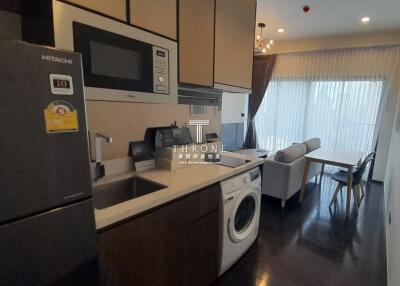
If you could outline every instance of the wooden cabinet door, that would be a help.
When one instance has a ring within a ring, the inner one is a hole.
[[[207,285],[217,277],[218,244],[218,234],[219,218],[218,205],[220,197],[219,185],[215,184],[186,197],[156,209],[109,229],[99,233],[98,252],[102,285],[113,286],[118,285],[165,286]]]
[[[215,0],[179,0],[179,82],[213,87],[214,79],[214,22]]]
[[[215,39],[215,83],[248,89],[251,89],[252,81],[252,73],[254,46],[256,6],[256,0],[216,0]]]
[[[95,0],[97,1],[89,0],[66,0],[69,2],[80,5],[84,7],[88,8],[101,13],[118,19],[123,21],[127,21],[126,16],[126,0],[112,0],[114,1],[106,0]]]
[[[218,260],[219,256],[218,247],[218,237],[219,213],[217,209],[215,211],[195,222],[190,226],[189,231],[189,280],[187,285],[196,286],[196,285],[200,286],[209,285],[216,279],[218,272]]]
[[[135,25],[156,33],[167,37],[176,40],[177,38],[177,0],[130,0],[130,22]]]
[[[171,285],[184,286],[187,279],[187,262],[188,252],[187,225],[184,218],[187,218],[185,205],[185,201],[178,201],[172,204],[153,211],[100,234],[98,247],[101,278],[103,285],[140,285],[146,286],[163,285],[167,286]]]

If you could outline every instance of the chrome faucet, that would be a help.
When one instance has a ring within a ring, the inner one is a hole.
[[[106,136],[102,134],[98,133],[96,133],[95,136],[95,159],[96,163],[101,163],[102,159],[102,143],[103,139],[106,143],[112,143],[112,137],[110,136]]]

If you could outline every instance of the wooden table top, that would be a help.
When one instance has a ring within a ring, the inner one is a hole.
[[[334,150],[323,147],[315,150],[305,155],[306,158],[315,161],[323,162],[329,164],[342,166],[349,167],[358,165],[362,159],[364,152],[358,151],[344,151],[338,150],[334,151]]]

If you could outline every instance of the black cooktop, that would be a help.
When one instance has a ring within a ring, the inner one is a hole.
[[[220,159],[220,160],[219,164],[225,166],[233,168],[243,165],[251,161],[249,160],[241,159],[233,157],[226,156],[222,155]]]

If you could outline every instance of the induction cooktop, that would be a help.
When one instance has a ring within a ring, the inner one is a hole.
[[[222,155],[220,159],[220,160],[219,164],[225,166],[233,168],[243,165],[251,161],[249,160],[248,160],[232,157]]]

